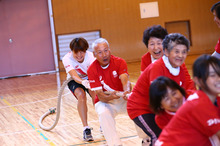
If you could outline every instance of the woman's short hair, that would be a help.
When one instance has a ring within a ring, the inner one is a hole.
[[[154,25],[150,27],[149,27],[146,29],[145,30],[143,34],[143,42],[146,46],[148,49],[148,42],[151,37],[159,38],[159,39],[163,40],[168,33],[167,30],[160,25]]]
[[[165,99],[165,97],[167,93],[167,88],[170,88],[172,90],[179,90],[184,97],[186,95],[185,90],[181,87],[173,80],[169,78],[164,76],[161,76],[157,78],[151,83],[149,90],[150,102],[150,107],[155,114],[158,114],[164,111],[165,110],[161,108],[161,102],[164,97]]]
[[[78,38],[76,38],[71,41],[69,46],[71,50],[72,51],[76,53],[80,51],[87,52],[85,51],[89,48],[89,44],[88,43],[84,38],[80,37]]]
[[[189,47],[190,43],[188,39],[183,35],[179,33],[172,33],[168,35],[164,38],[162,45],[163,43],[163,50],[167,49],[169,53],[171,51],[175,45],[185,45],[187,48],[187,52],[189,51]]]

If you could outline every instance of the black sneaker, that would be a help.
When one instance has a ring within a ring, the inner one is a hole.
[[[83,131],[83,137],[84,141],[94,141],[94,140],[91,133],[91,129],[87,128]]]

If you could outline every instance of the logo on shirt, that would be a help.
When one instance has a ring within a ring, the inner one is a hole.
[[[64,67],[66,68],[71,67],[69,66],[71,65],[67,65],[67,66]]]
[[[113,71],[112,73],[114,78],[116,78],[118,75],[116,71]]]
[[[182,85],[182,81],[180,81],[180,87]]]
[[[102,76],[99,76],[99,80],[101,81],[102,80]]]
[[[155,145],[160,146],[162,146],[163,142],[164,141],[157,140],[155,143]]]
[[[89,80],[90,83],[95,83],[95,80]]]
[[[211,125],[216,124],[220,123],[220,119],[215,119],[217,118],[213,119],[209,119],[208,122],[207,120],[208,126],[213,126]]]

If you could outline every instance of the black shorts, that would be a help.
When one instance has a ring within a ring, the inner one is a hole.
[[[81,88],[88,93],[89,93],[88,89],[83,86],[83,85],[78,83],[73,80],[72,80],[68,83],[68,87],[74,95],[75,96],[74,92],[76,89],[77,88]]]

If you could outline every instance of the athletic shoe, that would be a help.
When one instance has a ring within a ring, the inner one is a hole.
[[[83,132],[83,137],[84,141],[94,141],[94,140],[91,133],[91,129],[90,128],[86,128]]]

